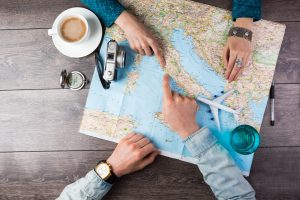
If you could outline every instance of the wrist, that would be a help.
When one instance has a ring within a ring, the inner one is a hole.
[[[124,175],[122,172],[122,170],[120,170],[118,165],[114,162],[114,159],[110,156],[106,161],[111,167],[112,172],[119,178]]]
[[[127,22],[131,15],[130,14],[130,13],[125,10],[125,12],[124,10],[116,20],[115,23],[116,24],[117,24],[123,31],[126,26],[126,24],[128,24]]]
[[[238,18],[234,24],[235,27],[240,27],[245,28],[251,30],[252,30],[253,20],[252,18]]]
[[[200,126],[196,123],[191,125],[186,129],[179,132],[181,133],[179,133],[181,137],[183,140],[185,139],[200,129]]]
[[[118,178],[114,172],[113,173],[112,168],[110,164],[105,160],[100,160],[96,166],[95,166],[94,170],[99,177],[104,181],[107,183],[111,184],[115,184],[114,183]]]

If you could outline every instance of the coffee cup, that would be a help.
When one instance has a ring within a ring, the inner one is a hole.
[[[63,16],[53,28],[48,30],[48,35],[51,36],[57,36],[63,41],[70,44],[76,44],[81,42],[87,39],[89,32],[89,26],[87,21],[85,17],[79,14],[68,14]]]

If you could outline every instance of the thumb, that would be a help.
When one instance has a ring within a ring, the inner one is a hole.
[[[151,153],[145,158],[144,159],[140,165],[141,170],[142,169],[147,166],[154,162],[155,159],[159,153],[159,151],[155,151]]]

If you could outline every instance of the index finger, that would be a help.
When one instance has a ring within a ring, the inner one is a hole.
[[[157,58],[160,64],[160,65],[164,67],[166,64],[166,62],[164,58],[162,53],[161,52],[157,43],[157,41],[156,43],[153,39],[151,42],[150,40],[150,46]]]
[[[163,78],[163,95],[164,99],[168,99],[168,100],[172,99],[173,95],[172,97],[172,92],[170,87],[169,84],[169,75],[167,74],[165,74]]]

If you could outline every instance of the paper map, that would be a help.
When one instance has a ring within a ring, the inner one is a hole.
[[[222,9],[207,5],[190,1],[174,0],[122,0],[122,4],[138,16],[141,21],[154,32],[160,43],[164,52],[167,64],[165,69],[161,68],[155,57],[142,56],[135,53],[130,49],[128,42],[122,32],[117,26],[107,29],[101,49],[101,56],[105,58],[107,42],[111,39],[117,40],[124,48],[127,54],[125,69],[119,71],[118,81],[112,83],[109,90],[103,90],[96,70],[93,77],[80,130],[81,133],[107,140],[117,142],[125,135],[130,132],[137,132],[145,135],[161,150],[163,155],[193,163],[197,162],[185,147],[179,136],[166,125],[161,114],[162,100],[162,77],[165,72],[169,73],[173,79],[171,83],[173,89],[185,95],[193,97],[200,95],[206,98],[210,99],[232,89],[236,91],[224,101],[224,105],[228,106],[234,109],[242,108],[238,121],[235,120],[232,114],[219,110],[221,132],[217,128],[207,105],[200,103],[200,109],[197,114],[197,122],[202,126],[207,126],[230,153],[238,166],[245,175],[249,174],[254,154],[245,156],[237,153],[231,148],[229,141],[230,132],[237,126],[241,124],[249,124],[260,130],[261,125],[278,56],[285,30],[285,25],[263,20],[255,23],[253,30],[253,52],[250,65],[245,68],[238,81],[230,84],[224,78],[225,68],[222,59],[222,51],[227,39],[227,33],[232,25],[231,12]]]

